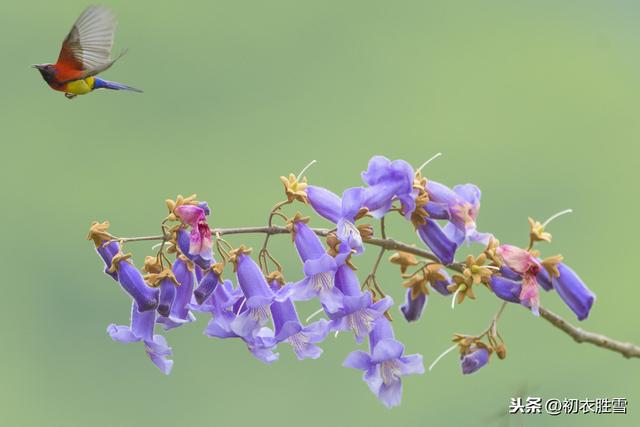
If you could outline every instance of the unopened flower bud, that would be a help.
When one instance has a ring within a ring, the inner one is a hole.
[[[497,357],[502,360],[506,358],[506,348],[504,344],[503,343],[499,343],[495,349]]]

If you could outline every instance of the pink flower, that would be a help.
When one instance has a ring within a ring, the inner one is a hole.
[[[190,235],[190,245],[189,252],[193,255],[199,255],[205,258],[211,255],[212,245],[211,232],[206,219],[198,222],[197,227],[192,227]]]
[[[175,213],[183,222],[191,227],[189,253],[192,255],[199,255],[206,258],[211,256],[212,242],[210,229],[206,219],[206,212],[202,207],[194,205],[182,205],[175,208]]]
[[[537,316],[539,316],[539,308],[540,302],[539,295],[539,291],[535,275],[525,274],[523,277],[523,283],[520,295],[519,297],[522,304],[531,308],[531,311]]]
[[[175,208],[175,214],[186,224],[192,227],[196,227],[199,221],[206,221],[206,217],[204,209],[196,205],[182,205]]]
[[[519,296],[520,302],[529,307],[535,315],[539,315],[539,290],[536,276],[541,270],[541,264],[532,254],[525,250],[511,245],[501,245],[496,249],[496,253],[500,256],[508,268],[523,276],[522,288]]]
[[[500,256],[506,265],[512,270],[520,275],[524,275],[528,273],[535,275],[540,271],[541,266],[538,260],[526,250],[510,245],[501,245],[496,249],[496,253]]]

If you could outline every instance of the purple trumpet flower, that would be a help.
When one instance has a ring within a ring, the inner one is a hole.
[[[429,201],[425,206],[425,209],[431,219],[438,220],[447,220],[447,221],[451,219],[451,214],[447,205],[446,204]]]
[[[412,290],[407,288],[406,297],[406,303],[400,307],[400,309],[403,315],[408,322],[412,322],[417,320],[420,318],[425,307],[428,299],[424,293],[420,293],[415,299],[412,299]]]
[[[393,304],[393,300],[388,296],[374,303],[370,292],[361,292],[360,285],[356,274],[348,265],[344,264],[338,268],[335,278],[336,287],[341,290],[344,295],[342,308],[334,313],[327,314],[331,320],[331,329],[338,331],[353,331],[357,343],[361,343],[366,336],[372,331],[375,321],[384,315],[384,314]]]
[[[194,270],[196,279],[196,283],[200,283],[204,275],[203,269],[197,264],[194,265]]]
[[[588,317],[591,308],[596,298],[594,293],[590,290],[573,270],[561,262],[557,266],[560,276],[552,278],[553,287],[564,302],[576,315],[578,320],[583,320]]]
[[[539,273],[536,276],[537,283],[546,291],[549,291],[553,289],[553,283],[551,278],[546,270],[547,269],[541,269]]]
[[[334,286],[334,277],[339,263],[345,259],[347,254],[340,254],[336,260],[325,252],[324,247],[318,237],[304,222],[294,222],[294,242],[299,255],[304,264],[305,278],[294,284],[287,286],[284,292],[288,293],[290,298],[295,301],[305,301],[318,297],[325,308],[327,312],[335,312],[342,307],[343,294]]]
[[[193,254],[190,253],[190,246],[191,238],[190,233],[183,229],[179,229],[176,233],[176,240],[179,251],[183,254],[193,262],[199,267],[205,270],[209,268],[215,261],[211,252],[212,251]]]
[[[192,308],[202,311],[206,311],[211,313],[212,317],[207,326],[204,333],[209,336],[223,339],[232,338],[239,338],[243,340],[252,354],[257,358],[263,362],[269,364],[278,359],[278,354],[273,352],[273,350],[277,344],[272,330],[265,327],[260,328],[253,336],[242,337],[232,331],[232,324],[239,313],[243,313],[247,311],[246,300],[239,289],[234,289],[231,281],[227,280],[218,284],[209,298],[203,305],[196,305]]]
[[[270,289],[262,272],[259,267],[249,256],[241,252],[237,254],[236,263],[236,270],[238,283],[246,299],[244,306],[245,310],[239,312],[237,316],[231,324],[231,330],[236,334],[246,339],[250,339],[256,335],[267,323],[270,317],[269,307],[275,298],[274,292]]]
[[[514,303],[520,303],[520,298],[522,287],[521,279],[518,281],[503,276],[493,275],[490,280],[491,289],[492,289],[496,296],[506,301]]]
[[[363,378],[371,390],[385,406],[392,407],[400,404],[402,395],[402,386],[401,377],[413,374],[424,374],[422,356],[418,354],[403,356],[404,346],[394,339],[393,329],[386,318],[382,317],[376,321],[373,329],[369,336],[370,342],[370,353],[359,351],[352,352],[343,362],[343,366],[358,369],[364,371]]]
[[[125,257],[119,259],[116,255],[112,271],[117,271],[117,277],[121,286],[133,299],[136,303],[139,310],[144,311],[154,310],[158,304],[158,297],[159,293],[158,289],[151,288],[146,284],[142,275],[138,269],[133,266]]]
[[[453,263],[455,255],[459,245],[450,239],[442,229],[437,222],[431,219],[427,218],[425,223],[421,225],[417,228],[418,235],[421,239],[433,252],[443,264],[448,265]]]
[[[277,342],[274,337],[274,331],[266,327],[263,327],[255,333],[255,335],[251,337],[239,337],[244,341],[252,355],[265,364],[270,364],[279,359],[279,353],[275,353],[274,350],[277,346]]]
[[[129,343],[141,341],[144,342],[146,353],[154,364],[165,374],[169,374],[173,365],[173,361],[166,358],[173,353],[162,335],[154,335],[155,311],[140,312],[135,301],[132,301],[130,326],[126,326],[111,324],[107,327],[107,331],[113,340],[123,343]]]
[[[182,259],[178,258],[173,264],[172,271],[177,281],[180,285],[175,289],[175,297],[172,303],[169,316],[165,317],[161,317],[156,321],[163,324],[165,331],[180,326],[183,324],[193,322],[195,318],[189,309],[191,300],[193,294],[195,279],[195,273],[189,269],[188,263]]]
[[[244,303],[245,299],[240,289],[234,289],[230,279],[218,284],[209,298],[202,304],[198,304],[191,306],[195,310],[212,313],[212,317],[205,330],[205,334],[212,337],[225,338],[238,337],[231,329],[231,324],[235,318],[236,314]]]
[[[109,224],[108,220],[102,223],[96,221],[92,223],[89,232],[88,239],[93,241],[96,251],[102,259],[105,265],[105,270],[103,271],[117,281],[117,271],[112,270],[112,261],[115,256],[120,253],[120,244],[111,238],[113,237],[108,232]]]
[[[213,270],[209,270],[201,279],[198,286],[194,292],[194,296],[197,304],[201,304],[208,299],[215,289],[219,282],[219,277],[217,273]]]
[[[500,272],[502,276],[508,279],[515,281],[521,281],[523,276],[519,274],[514,271],[505,265],[504,265],[500,267]]]
[[[437,272],[444,277],[444,280],[436,280],[431,282],[432,288],[442,295],[445,296],[451,295],[452,292],[447,287],[453,283],[449,275],[445,269],[441,269]]]
[[[293,241],[300,258],[303,263],[311,259],[317,259],[321,257],[326,253],[325,248],[317,235],[309,228],[305,222],[301,221],[295,221],[293,224]]]
[[[473,346],[469,350],[469,352],[461,356],[461,368],[463,374],[471,374],[477,371],[484,366],[489,362],[489,351],[485,348],[481,348]]]
[[[355,217],[363,206],[363,202],[365,189],[361,187],[355,187],[344,190],[342,199],[332,192],[324,188],[310,185],[306,190],[309,202],[313,209],[322,217],[336,224],[337,229],[336,234],[339,239],[347,244],[358,253],[364,252],[362,238],[358,229],[355,224]]]
[[[444,185],[434,181],[428,181],[426,188],[431,202],[447,206],[449,211],[449,223],[445,226],[443,231],[448,238],[458,246],[465,242],[477,242],[487,245],[491,236],[489,233],[479,233],[476,228],[476,221],[480,207],[481,191],[477,186],[470,184],[458,185],[451,189]]]
[[[275,327],[275,341],[280,342],[287,341],[292,347],[298,359],[301,360],[309,358],[314,359],[318,358],[322,353],[322,349],[314,344],[324,340],[330,329],[329,322],[323,319],[305,326],[301,324],[294,304],[289,298],[281,302],[274,301],[270,307]]]
[[[166,317],[170,315],[171,308],[176,294],[176,285],[170,278],[166,278],[161,280],[158,287],[160,288],[159,303],[157,309],[158,313],[162,316]]]
[[[365,189],[364,196],[364,206],[368,208],[370,214],[375,218],[381,218],[391,209],[393,201],[396,199],[400,200],[404,216],[409,220],[416,207],[415,201],[418,191],[413,189],[414,171],[411,165],[403,160],[398,160],[392,161],[383,156],[374,156],[369,161],[367,170],[361,173],[362,179],[369,186]]]
[[[114,256],[120,253],[120,246],[118,242],[112,240],[101,243],[95,248],[97,252],[103,260],[105,265],[105,269],[104,272],[115,280],[118,281],[117,275],[117,271],[109,271],[110,267],[111,267]]]

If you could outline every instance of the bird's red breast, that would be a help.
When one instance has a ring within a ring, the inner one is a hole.
[[[54,66],[57,72],[56,75],[56,79],[61,82],[75,80],[82,78],[84,72],[82,63],[75,58],[72,50],[69,46],[66,39],[65,39],[58,59]]]

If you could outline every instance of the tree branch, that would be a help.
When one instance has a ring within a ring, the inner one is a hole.
[[[545,308],[541,307],[539,309],[540,316],[557,328],[561,330],[573,338],[576,342],[581,343],[585,342],[619,353],[626,358],[640,358],[640,347],[629,342],[621,342],[610,338],[604,335],[599,334],[583,330],[572,325],[559,316]]]
[[[572,325],[556,314],[540,306],[539,311],[542,318],[574,339],[578,343],[587,343],[619,353],[626,358],[640,358],[640,346],[627,342],[618,341],[603,335],[581,329]],[[395,250],[405,252],[437,262],[441,262],[435,255],[428,251],[393,239],[385,238],[363,238],[364,243],[379,247],[388,250]],[[289,234],[288,228],[277,226],[263,226],[261,227],[217,228],[211,230],[212,234],[226,235],[239,234],[255,234],[264,233],[268,235]],[[118,241],[125,242],[146,241],[163,240],[166,236],[159,235],[128,238],[117,238]],[[318,236],[325,237],[332,231],[328,229],[314,228],[312,229]],[[454,263],[446,267],[460,272],[464,269],[462,264]]]

